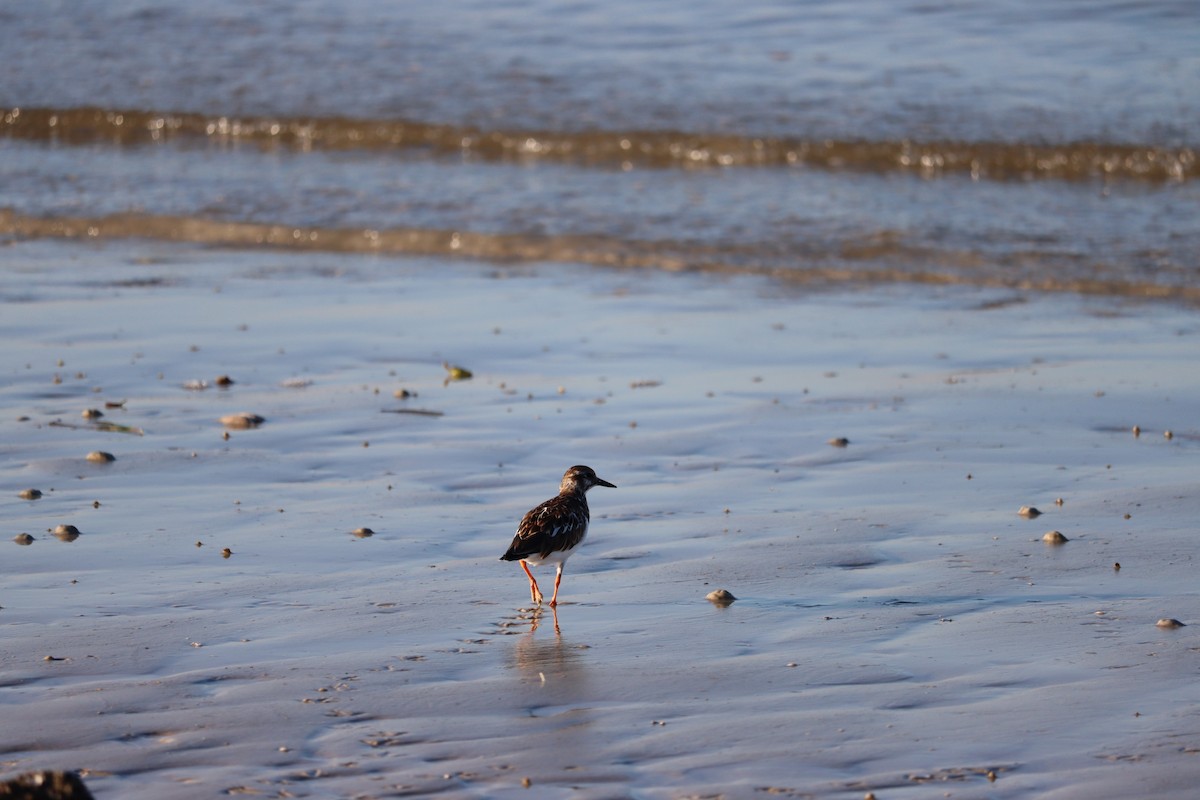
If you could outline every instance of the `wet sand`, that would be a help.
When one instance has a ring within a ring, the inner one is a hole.
[[[1195,519],[1199,318],[1188,308],[1016,291],[910,287],[812,292],[758,279],[265,251],[227,251],[168,244],[39,242],[5,246],[0,291],[4,583],[0,584],[0,778],[33,769],[80,769],[96,797],[632,797],[1189,797],[1200,777]],[[621,488],[593,490],[591,538],[567,566],[558,612],[532,610],[520,568],[498,561],[522,512],[553,493],[564,467],[585,462]],[[226,428],[219,418],[242,411],[264,417],[259,427]],[[704,598],[720,587],[739,598],[725,607]],[[444,362],[471,370],[470,380],[450,380]],[[55,537],[57,525],[76,525],[79,537]],[[1069,539],[1058,547],[1041,541],[1053,529]]]

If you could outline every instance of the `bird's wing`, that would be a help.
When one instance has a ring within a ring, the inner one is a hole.
[[[556,497],[534,508],[525,515],[518,527],[517,532],[506,556],[519,558],[536,554],[544,557],[555,551],[571,549],[579,543],[586,533],[589,517],[587,507],[573,502],[565,502],[566,498]]]

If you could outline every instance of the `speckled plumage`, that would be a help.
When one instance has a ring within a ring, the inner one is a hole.
[[[558,495],[528,511],[522,519],[509,549],[500,559],[507,561],[520,561],[529,579],[532,601],[539,604],[542,600],[542,595],[535,579],[529,569],[529,565],[537,566],[546,563],[557,564],[554,593],[550,602],[551,607],[557,606],[557,596],[565,561],[582,544],[587,533],[590,518],[586,495],[587,490],[597,485],[616,488],[614,484],[599,478],[589,466],[576,465],[567,470],[563,477]]]

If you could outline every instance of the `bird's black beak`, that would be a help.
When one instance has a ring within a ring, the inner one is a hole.
[[[598,477],[595,477],[595,485],[605,486],[611,488],[618,488],[615,484],[609,482]]]

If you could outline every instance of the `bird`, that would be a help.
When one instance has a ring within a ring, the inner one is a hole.
[[[582,544],[587,533],[590,515],[585,493],[594,486],[617,488],[614,484],[598,477],[592,467],[577,465],[569,468],[563,475],[558,495],[538,505],[525,514],[506,553],[499,558],[503,561],[519,561],[529,580],[532,601],[540,606],[543,597],[536,580],[529,567],[549,563],[557,565],[554,589],[549,605],[555,609],[565,562]]]

